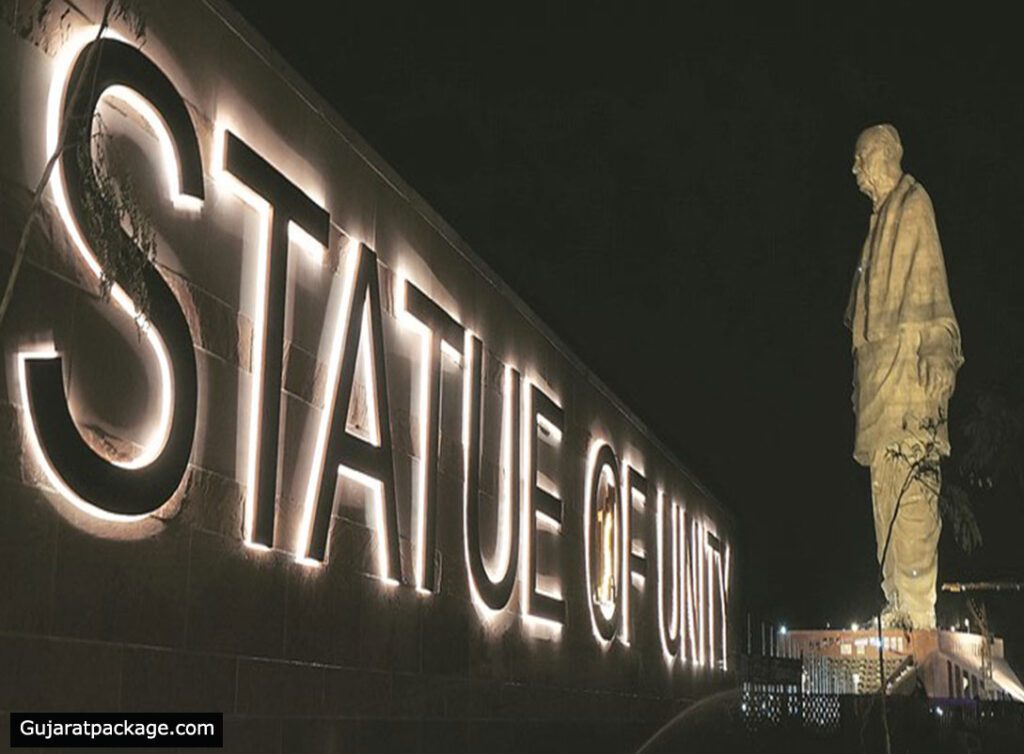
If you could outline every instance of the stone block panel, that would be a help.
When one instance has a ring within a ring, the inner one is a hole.
[[[245,502],[245,488],[235,480],[211,471],[194,466],[189,469],[178,520],[182,526],[199,529],[231,539],[241,540],[243,536],[243,522]]]
[[[235,706],[238,660],[228,656],[127,646],[124,650],[121,677],[122,710],[128,712],[194,712],[198,711],[231,713]]]
[[[314,717],[324,713],[325,668],[305,663],[262,660],[240,659],[238,663],[236,710],[239,714],[250,716],[283,717]]]
[[[171,523],[163,524],[154,521],[155,534],[139,539],[108,539],[65,525],[59,531],[53,575],[53,630],[55,634],[102,640],[164,646],[183,646],[185,637],[186,592],[189,564],[189,530]]]
[[[390,673],[357,669],[329,668],[325,670],[325,685],[324,712],[331,717],[347,718],[388,717],[392,714],[392,677]]]
[[[49,585],[40,585],[40,576],[51,573],[56,554],[57,530],[56,517],[43,493],[9,478],[0,477],[0,589],[0,631],[14,631],[32,634],[44,634],[49,632],[53,592]]]
[[[245,656],[276,658],[282,656],[284,644],[286,573],[290,558],[279,552],[246,547],[241,541],[222,537],[211,533],[195,530],[192,534],[189,568],[186,645],[189,649],[222,652]]]
[[[249,318],[239,313],[231,306],[179,274],[163,270],[165,278],[181,304],[196,346],[246,371],[251,371],[253,324]]]
[[[249,717],[234,715],[224,715],[224,751],[233,754],[283,754],[287,752],[300,751],[297,749],[282,749],[282,742],[284,721],[275,717]]]
[[[287,342],[284,347],[283,380],[283,389],[308,403],[320,408],[324,407],[327,370],[327,364],[319,360],[316,355],[292,342]]]
[[[44,710],[58,712],[116,711],[120,709],[120,678],[123,649],[119,646],[99,643],[10,635],[0,635],[0,710]]]

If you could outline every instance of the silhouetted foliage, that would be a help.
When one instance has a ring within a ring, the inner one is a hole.
[[[33,225],[42,210],[42,198],[57,163],[67,149],[72,149],[84,176],[83,199],[86,209],[82,221],[101,267],[100,293],[106,299],[114,283],[120,284],[134,301],[141,320],[148,312],[148,297],[142,272],[155,253],[155,234],[148,219],[138,206],[131,176],[126,174],[117,179],[110,173],[108,140],[101,122],[90,115],[84,119],[68,118],[64,120],[54,153],[50,155],[34,191],[31,205],[24,222],[14,259],[0,298],[0,325],[6,316],[26,252]],[[70,26],[71,4],[61,4],[62,10],[57,14],[52,0],[3,0],[1,18],[17,35],[48,53],[66,39]],[[112,22],[120,22],[141,43],[145,40],[146,23],[142,8],[145,0],[107,0],[96,33],[96,40],[103,35]],[[96,86],[90,77],[76,85],[72,98],[82,86]],[[90,66],[97,47],[93,46],[87,53],[86,68]]]

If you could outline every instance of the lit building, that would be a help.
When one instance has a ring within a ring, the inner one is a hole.
[[[884,671],[889,692],[894,694],[913,693],[921,689],[931,698],[1024,701],[1024,686],[1005,659],[1002,639],[993,638],[989,647],[982,635],[952,630],[914,630],[884,629],[881,640]],[[858,694],[877,693],[880,685],[879,660],[879,641],[876,629],[845,630],[789,630],[778,642],[778,655],[803,660],[803,691],[807,693]]]

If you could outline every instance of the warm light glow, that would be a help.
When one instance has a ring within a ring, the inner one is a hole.
[[[707,568],[706,578],[707,584],[707,590],[706,595],[709,603],[706,607],[707,613],[708,648],[708,661],[711,667],[715,666],[716,653],[715,652],[715,615],[713,607],[711,603],[714,587],[715,572],[714,567],[714,560],[716,553],[708,546],[707,539],[707,533],[705,533],[704,544],[704,561]],[[709,557],[712,562],[708,563]]]
[[[599,439],[590,444],[590,449],[587,453],[587,459],[586,474],[584,478],[583,511],[583,547],[584,557],[583,570],[587,585],[587,610],[590,615],[590,628],[598,642],[602,644],[606,643],[597,627],[597,620],[594,614],[594,585],[590,575],[591,567],[591,537],[590,533],[591,503],[591,497],[595,494],[592,489],[593,485],[594,465],[597,461],[597,455],[605,443]]]
[[[562,433],[545,418],[534,410],[533,389],[537,382],[528,377],[523,380],[524,397],[523,404],[524,412],[522,424],[522,466],[524,474],[522,529],[522,611],[525,625],[532,627],[541,622],[561,627],[562,622],[533,614],[530,583],[534,583],[538,594],[561,601],[561,587],[558,579],[539,574],[531,580],[533,537],[534,526],[543,527],[556,533],[561,529],[557,521],[550,520],[535,508],[533,499],[536,458],[531,457],[530,445],[539,428],[545,431],[553,444],[560,442]],[[554,497],[559,497],[559,492],[552,483],[544,490]],[[551,397],[552,402],[557,406],[559,401]],[[540,486],[542,477],[537,475]]]
[[[524,378],[522,388],[521,444],[522,504],[520,520],[521,531],[520,588],[521,612],[526,626],[535,620],[530,612],[530,574],[533,543],[532,468],[533,460],[530,456],[530,434],[535,431],[531,382]]]
[[[599,565],[599,574],[596,592],[599,606],[606,617],[610,617],[605,608],[613,610],[615,598],[615,569],[614,565],[616,560],[615,533],[616,516],[614,509],[602,509],[597,512],[597,523],[600,536],[600,547],[601,559]]]
[[[696,536],[692,545],[697,566],[697,582],[699,586],[697,597],[698,614],[699,618],[698,623],[698,666],[704,666],[706,661],[706,598],[704,569],[705,571],[705,560],[704,556],[706,543],[706,535],[702,522],[696,521]]]
[[[139,444],[140,452],[128,460],[109,460],[114,465],[128,469],[142,469],[153,463],[162,453],[170,433],[174,398],[169,355],[160,335],[143,316],[120,285],[113,283],[109,295],[120,309],[137,323],[157,363],[160,383],[158,419]],[[174,206],[180,209],[196,210],[203,205],[201,199],[180,193],[180,167],[167,125],[150,103],[133,90],[125,86],[113,86],[100,93],[99,101],[109,98],[117,100],[135,112],[145,121],[157,138],[168,192]],[[46,146],[48,156],[55,155],[60,141],[64,100],[72,67],[85,47],[97,37],[99,26],[78,29],[72,33],[56,59],[47,101]],[[71,211],[60,158],[54,164],[50,184],[53,200],[74,247],[98,282],[103,276],[101,265],[89,247]],[[106,29],[101,37],[123,41],[122,37]]]
[[[265,373],[265,347],[270,279],[271,237],[274,211],[269,202],[229,172],[226,165],[227,139],[230,128],[226,119],[219,119],[215,127],[212,172],[217,183],[258,213],[259,221],[259,233],[257,241],[257,272],[255,306],[253,322],[252,371],[246,478],[246,501],[244,521],[244,542],[255,549],[270,549],[253,541],[258,490],[257,480],[258,464],[263,429],[261,423]],[[287,225],[288,242],[297,244],[319,259],[325,252],[324,247],[295,223],[290,221]],[[305,549],[298,550],[300,562],[307,560],[309,532],[302,525],[299,529],[306,542]]]
[[[459,350],[445,340],[442,339],[441,344],[441,352],[451,360],[454,364],[458,366],[462,364],[462,355]]]
[[[515,414],[519,407],[513,403],[512,388],[514,380],[514,368],[506,363],[503,373],[503,405],[501,438],[501,450],[503,467],[501,476],[502,484],[498,515],[498,541],[492,561],[493,566],[498,568],[500,574],[509,566],[512,556],[511,552],[514,490],[513,486],[520,483],[513,468],[514,443],[519,441],[519,437],[513,437],[512,430]],[[493,579],[496,574],[488,571]]]
[[[630,646],[630,633],[631,571],[630,554],[632,537],[631,524],[632,492],[629,485],[630,467],[628,461],[624,460],[622,467],[621,482],[622,486],[621,497],[622,541],[623,555],[620,561],[621,572],[620,581],[622,585],[621,594],[622,615],[620,625],[619,640],[626,647]]]
[[[317,560],[308,558],[313,518],[316,505],[318,488],[323,467],[328,435],[334,413],[339,388],[338,383],[342,352],[359,258],[359,245],[354,239],[350,239],[346,253],[345,271],[343,275],[343,291],[335,316],[335,328],[332,336],[327,368],[325,400],[313,448],[312,460],[301,522],[298,531],[295,549],[297,560],[304,563],[319,564]],[[255,468],[249,477],[254,480]]]
[[[631,641],[631,587],[633,579],[632,556],[634,549],[632,526],[632,515],[635,497],[643,499],[643,495],[639,492],[634,490],[631,481],[631,474],[636,473],[642,476],[643,472],[638,470],[638,464],[625,458],[622,465],[623,470],[621,482],[622,486],[622,537],[623,555],[621,559],[622,576],[621,581],[621,591],[622,617],[620,635],[620,640],[623,645],[629,646]]]
[[[562,440],[562,431],[552,423],[543,415],[536,415],[536,421],[539,426],[550,438],[552,444],[559,444]]]
[[[302,519],[299,529],[296,550],[298,562],[319,565],[320,561],[309,557],[309,553],[314,517],[329,433],[333,420],[345,421],[348,417],[335,417],[339,390],[353,387],[339,385],[341,363],[360,263],[360,242],[350,238],[348,245],[342,292],[335,318],[335,328],[332,335],[327,376],[325,402],[318,427]],[[378,576],[388,585],[396,585],[400,582],[390,574],[388,561],[389,535],[387,531],[383,481],[339,463],[336,473],[365,487],[373,498],[371,523],[377,538]],[[376,447],[380,447],[382,431],[376,400],[377,385],[372,361],[379,356],[373,352],[370,328],[370,295],[368,290],[361,309],[359,353],[362,357],[363,379],[369,422],[366,441]],[[325,550],[325,562],[330,551]]]
[[[531,635],[552,640],[556,640],[561,638],[561,634],[564,627],[562,623],[539,616],[524,613],[521,617],[524,625]],[[529,590],[523,589],[524,592]]]
[[[18,354],[18,370],[20,394],[25,422],[25,433],[32,456],[50,484],[63,498],[83,512],[96,518],[111,522],[124,523],[136,522],[147,518],[149,514],[129,515],[113,513],[93,505],[82,499],[68,487],[50,463],[43,450],[38,437],[32,413],[28,389],[27,362],[31,360],[50,360],[59,358],[59,354],[50,346],[22,352]]]
[[[364,304],[360,335],[360,345],[362,360],[362,371],[364,394],[369,422],[364,439],[374,447],[380,447],[382,434],[381,427],[381,418],[377,404],[377,391],[382,388],[377,384],[374,366],[374,358],[385,358],[384,354],[375,354],[373,350],[373,344],[371,332],[371,319],[369,294]]]
[[[578,613],[566,610],[563,595],[576,598],[575,584],[564,582],[561,563],[577,562],[568,557],[549,562],[547,556],[565,546],[578,546],[576,540],[546,539],[563,533],[564,516],[576,513],[560,494],[578,494],[578,487],[558,484],[579,459],[559,458],[558,465],[549,462],[549,451],[555,451],[579,416],[567,414],[547,391],[534,393],[535,381],[504,364],[500,440],[500,486],[485,523],[473,524],[490,532],[490,515],[497,510],[493,555],[469,551],[470,527],[471,478],[474,496],[480,489],[473,453],[483,453],[475,440],[486,424],[484,379],[476,379],[485,357],[483,339],[454,321],[414,289],[407,303],[407,279],[396,273],[394,299],[396,319],[418,339],[421,350],[418,377],[411,377],[412,403],[418,406],[418,460],[411,489],[414,588],[422,594],[433,594],[442,574],[434,568],[435,517],[442,506],[456,501],[435,500],[436,462],[441,433],[439,413],[448,418],[445,378],[432,382],[446,368],[446,358],[462,369],[463,519],[464,556],[470,596],[489,633],[496,636],[495,619],[516,620],[512,599],[518,599],[524,627],[543,636],[559,638],[567,620],[575,620]],[[655,605],[642,599],[656,586],[659,640],[667,666],[690,660],[694,665],[727,668],[731,549],[717,534],[715,521],[701,514],[688,512],[660,488],[644,479],[642,458],[615,457],[610,439],[594,439],[587,451],[583,520],[584,565],[587,603],[593,633],[603,650],[619,651],[614,640],[629,648],[633,640],[631,619],[635,606],[641,642],[650,631],[640,624]],[[370,251],[349,238],[341,279],[331,285],[333,331],[321,335],[320,350],[327,350],[325,403],[316,421],[313,448],[300,448],[299,458],[310,458],[310,468],[294,543],[294,558],[302,566],[321,567],[328,559],[321,534],[331,526],[321,495],[325,474],[340,476],[364,488],[369,498],[367,518],[376,535],[379,577],[391,586],[399,584],[392,571],[402,577],[401,556],[396,540],[398,502],[394,500],[396,467],[390,454],[387,387],[381,350],[379,277],[374,266],[374,288],[364,296],[360,265]],[[254,284],[250,396],[242,411],[239,443],[243,443],[245,498],[242,527],[244,544],[257,550],[269,550],[263,528],[277,501],[258,498],[260,483],[270,493],[269,465],[259,468],[261,455],[272,455],[271,435],[275,412],[278,346],[276,336],[281,292],[291,292],[288,278],[276,276],[285,259],[276,255],[283,240],[281,222],[288,213],[288,202],[273,199],[278,174],[270,181],[251,180],[271,197],[268,201],[230,172],[226,163],[230,145],[231,164],[239,177],[248,178],[247,165],[263,165],[262,158],[246,146],[243,160],[236,161],[235,130],[219,117],[214,125],[210,172],[218,188],[257,212],[256,250],[244,249],[246,264],[255,264],[254,282],[246,273],[245,285]],[[154,421],[142,428],[140,450],[129,459],[108,461],[124,469],[141,469],[156,463],[167,446],[174,417],[174,371],[165,341],[120,285],[114,284],[109,295],[119,311],[137,322],[141,339],[156,361],[146,365],[159,378],[159,396],[153,408]],[[178,159],[174,137],[160,112],[134,88],[115,84],[100,92],[98,102],[112,101],[135,114],[156,139],[161,183],[176,209],[194,213],[204,208],[202,199],[181,193],[183,176],[190,187],[194,177],[191,134],[184,162]],[[62,358],[51,344],[17,353],[17,377],[29,455],[55,491],[77,509],[97,519],[124,524],[148,519],[152,514],[130,515],[111,513],[85,501],[64,482],[39,439],[50,425],[36,423],[28,378],[31,362]],[[49,156],[57,152],[69,78],[87,45],[97,38],[98,26],[74,31],[56,57],[47,95],[46,148]],[[80,198],[68,186],[58,159],[48,188],[77,255],[98,281],[104,271],[74,216],[70,200]],[[347,463],[335,463],[336,421],[348,432],[348,416],[337,416],[339,390],[355,390],[355,385],[341,384],[344,360],[344,382],[364,383],[367,422],[342,438],[341,447],[358,435],[360,452],[338,451]],[[312,236],[330,231],[329,218],[321,209],[300,205],[318,218],[311,235],[295,222],[287,223],[287,239],[317,263],[326,259],[326,246]],[[345,344],[350,330],[358,330],[359,343],[355,355],[358,378],[350,381],[354,343]],[[378,474],[384,463],[369,451],[387,449],[388,475]],[[649,501],[656,501],[655,527],[645,520]],[[655,576],[655,565],[646,561],[655,555],[657,584],[646,585],[648,570]],[[168,117],[178,134],[179,111],[176,99],[174,117]],[[250,238],[252,218],[246,218],[244,238]],[[383,478],[377,478],[345,464],[353,463]],[[633,582],[639,591],[639,605],[633,606]],[[495,610],[484,600],[508,602]],[[191,376],[188,390],[178,390],[193,401]],[[654,528],[657,543],[646,541]],[[777,633],[785,637],[789,631],[784,624]],[[490,592],[481,573],[493,581]],[[550,477],[538,469],[551,465]],[[569,437],[572,449],[581,437]],[[122,39],[108,30],[103,37]],[[139,90],[150,91],[144,83],[137,83]],[[512,545],[518,533],[522,545]],[[397,359],[407,357],[404,346]],[[634,538],[634,517],[639,531]],[[54,445],[51,455],[59,461]],[[576,536],[571,526],[565,533]]]
[[[169,129],[158,111],[143,97],[139,93],[127,86],[115,85],[105,90],[102,97],[116,99],[131,109],[144,120],[157,138],[169,197],[176,208],[187,211],[198,211],[204,203],[199,198],[180,193],[181,179],[181,170]]]
[[[264,550],[268,548],[253,541],[257,488],[256,482],[260,441],[260,412],[264,366],[264,347],[266,324],[266,303],[268,298],[270,237],[273,210],[267,202],[226,170],[227,124],[220,121],[215,127],[212,173],[217,183],[257,212],[259,216],[259,227],[257,243],[257,274],[252,349],[252,369],[249,426],[247,449],[245,512],[243,526],[245,544],[255,549]],[[299,550],[301,559],[305,558],[305,550]]]
[[[428,469],[426,460],[429,439],[427,435],[427,417],[430,387],[429,382],[431,355],[429,329],[407,311],[406,280],[402,274],[395,275],[395,291],[396,311],[400,322],[414,332],[420,337],[421,347],[419,386],[419,454],[417,501],[414,510],[416,540],[416,553],[414,571],[416,591],[422,594],[432,594],[424,585],[426,564],[425,542],[426,538],[426,502]]]
[[[504,569],[511,565],[511,557],[513,484],[518,483],[513,474],[513,442],[519,441],[511,433],[515,412],[519,408],[512,403],[513,366],[505,364],[503,372],[503,401],[501,433],[501,485],[497,524],[497,540],[494,554],[489,568],[485,558],[484,570],[489,578],[495,578],[493,568],[499,568],[497,578],[501,578]],[[464,468],[468,475],[470,422],[476,419],[471,415],[472,379],[476,359],[483,359],[483,354],[474,349],[474,334],[467,329],[465,333],[464,351],[465,355],[463,390],[463,432]],[[465,565],[471,596],[479,614],[489,622],[504,611],[491,609],[480,596],[469,559],[469,485],[467,476],[464,482],[463,535]],[[486,413],[482,395],[480,411]]]
[[[593,516],[592,501],[599,491],[593,489],[593,480],[596,463],[601,450],[610,444],[601,439],[594,439],[588,451],[585,472],[585,481],[583,515],[584,567],[587,603],[592,632],[595,638],[602,647],[607,647],[612,643],[601,635],[594,610],[595,585],[592,576],[592,557],[591,520]],[[606,467],[601,470],[600,480],[605,480],[607,471],[607,483],[610,489],[615,490],[614,472]],[[614,546],[612,552],[612,562],[608,564],[599,564],[601,570],[616,571],[618,565]],[[599,603],[598,608],[606,620],[614,616],[614,603],[610,614],[603,603]],[[609,557],[606,551],[604,557]]]
[[[406,278],[401,273],[395,276],[395,292],[396,312],[401,323],[419,336],[421,343],[421,350],[419,384],[419,444],[420,454],[418,468],[418,486],[414,510],[415,530],[416,534],[415,583],[418,592],[425,594],[432,593],[424,588],[426,523],[427,461],[427,414],[429,402],[429,380],[431,359],[430,336],[427,327],[408,312],[406,296]]]
[[[728,670],[728,617],[727,613],[728,605],[730,566],[730,549],[727,545],[723,543],[723,552],[719,554],[720,562],[724,560],[724,564],[720,571],[720,590],[722,619],[721,623],[722,627],[722,670]]]
[[[502,611],[491,609],[480,596],[470,563],[469,542],[469,524],[470,486],[469,479],[470,457],[470,441],[471,423],[479,418],[471,415],[471,406],[473,386],[473,373],[476,359],[482,359],[482,353],[478,354],[474,346],[472,333],[466,328],[464,335],[464,345],[465,361],[463,373],[462,443],[463,443],[464,494],[463,509],[463,551],[467,580],[469,584],[471,597],[479,615],[489,622]],[[483,396],[480,396],[481,412],[483,412]],[[506,368],[506,391],[508,389]]]
[[[426,553],[426,497],[428,481],[428,443],[437,441],[427,436],[428,410],[430,403],[430,375],[432,364],[432,334],[430,328],[407,310],[406,278],[402,273],[395,275],[395,302],[399,321],[421,338],[421,361],[419,399],[420,439],[419,484],[414,518],[416,537],[415,580],[417,591],[425,595],[434,593],[425,583],[428,557],[434,557],[434,553]],[[447,355],[457,365],[462,365],[463,359],[455,344],[451,344],[442,338],[440,345],[441,355]]]
[[[326,251],[326,247],[314,238],[299,225],[293,221],[289,221],[287,230],[289,242],[301,248],[316,262],[322,262]]]
[[[685,537],[680,539],[685,553],[685,577],[684,581],[686,588],[685,600],[687,612],[690,654],[688,658],[698,666],[704,666],[707,658],[706,638],[707,613],[705,564],[706,550],[706,533],[703,521],[686,511],[684,518],[683,530]]]
[[[680,638],[681,618],[679,606],[680,575],[678,566],[679,558],[679,508],[674,502],[670,501],[663,491],[659,489],[657,496],[656,530],[658,554],[657,570],[658,576],[657,592],[658,596],[658,620],[659,634],[666,662],[671,664],[676,653],[671,645],[676,645],[677,652]],[[666,562],[670,565],[672,584],[671,589],[670,622],[667,632],[665,625],[665,595],[664,591],[665,579],[670,576],[666,572]],[[666,527],[668,528],[670,540],[666,549],[665,536]],[[667,557],[670,552],[672,557]]]

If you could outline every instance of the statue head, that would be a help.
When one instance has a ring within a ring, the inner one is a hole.
[[[860,190],[871,198],[876,209],[882,203],[899,181],[903,174],[901,163],[903,152],[902,144],[897,130],[891,124],[878,124],[865,129],[857,139],[852,170]]]

